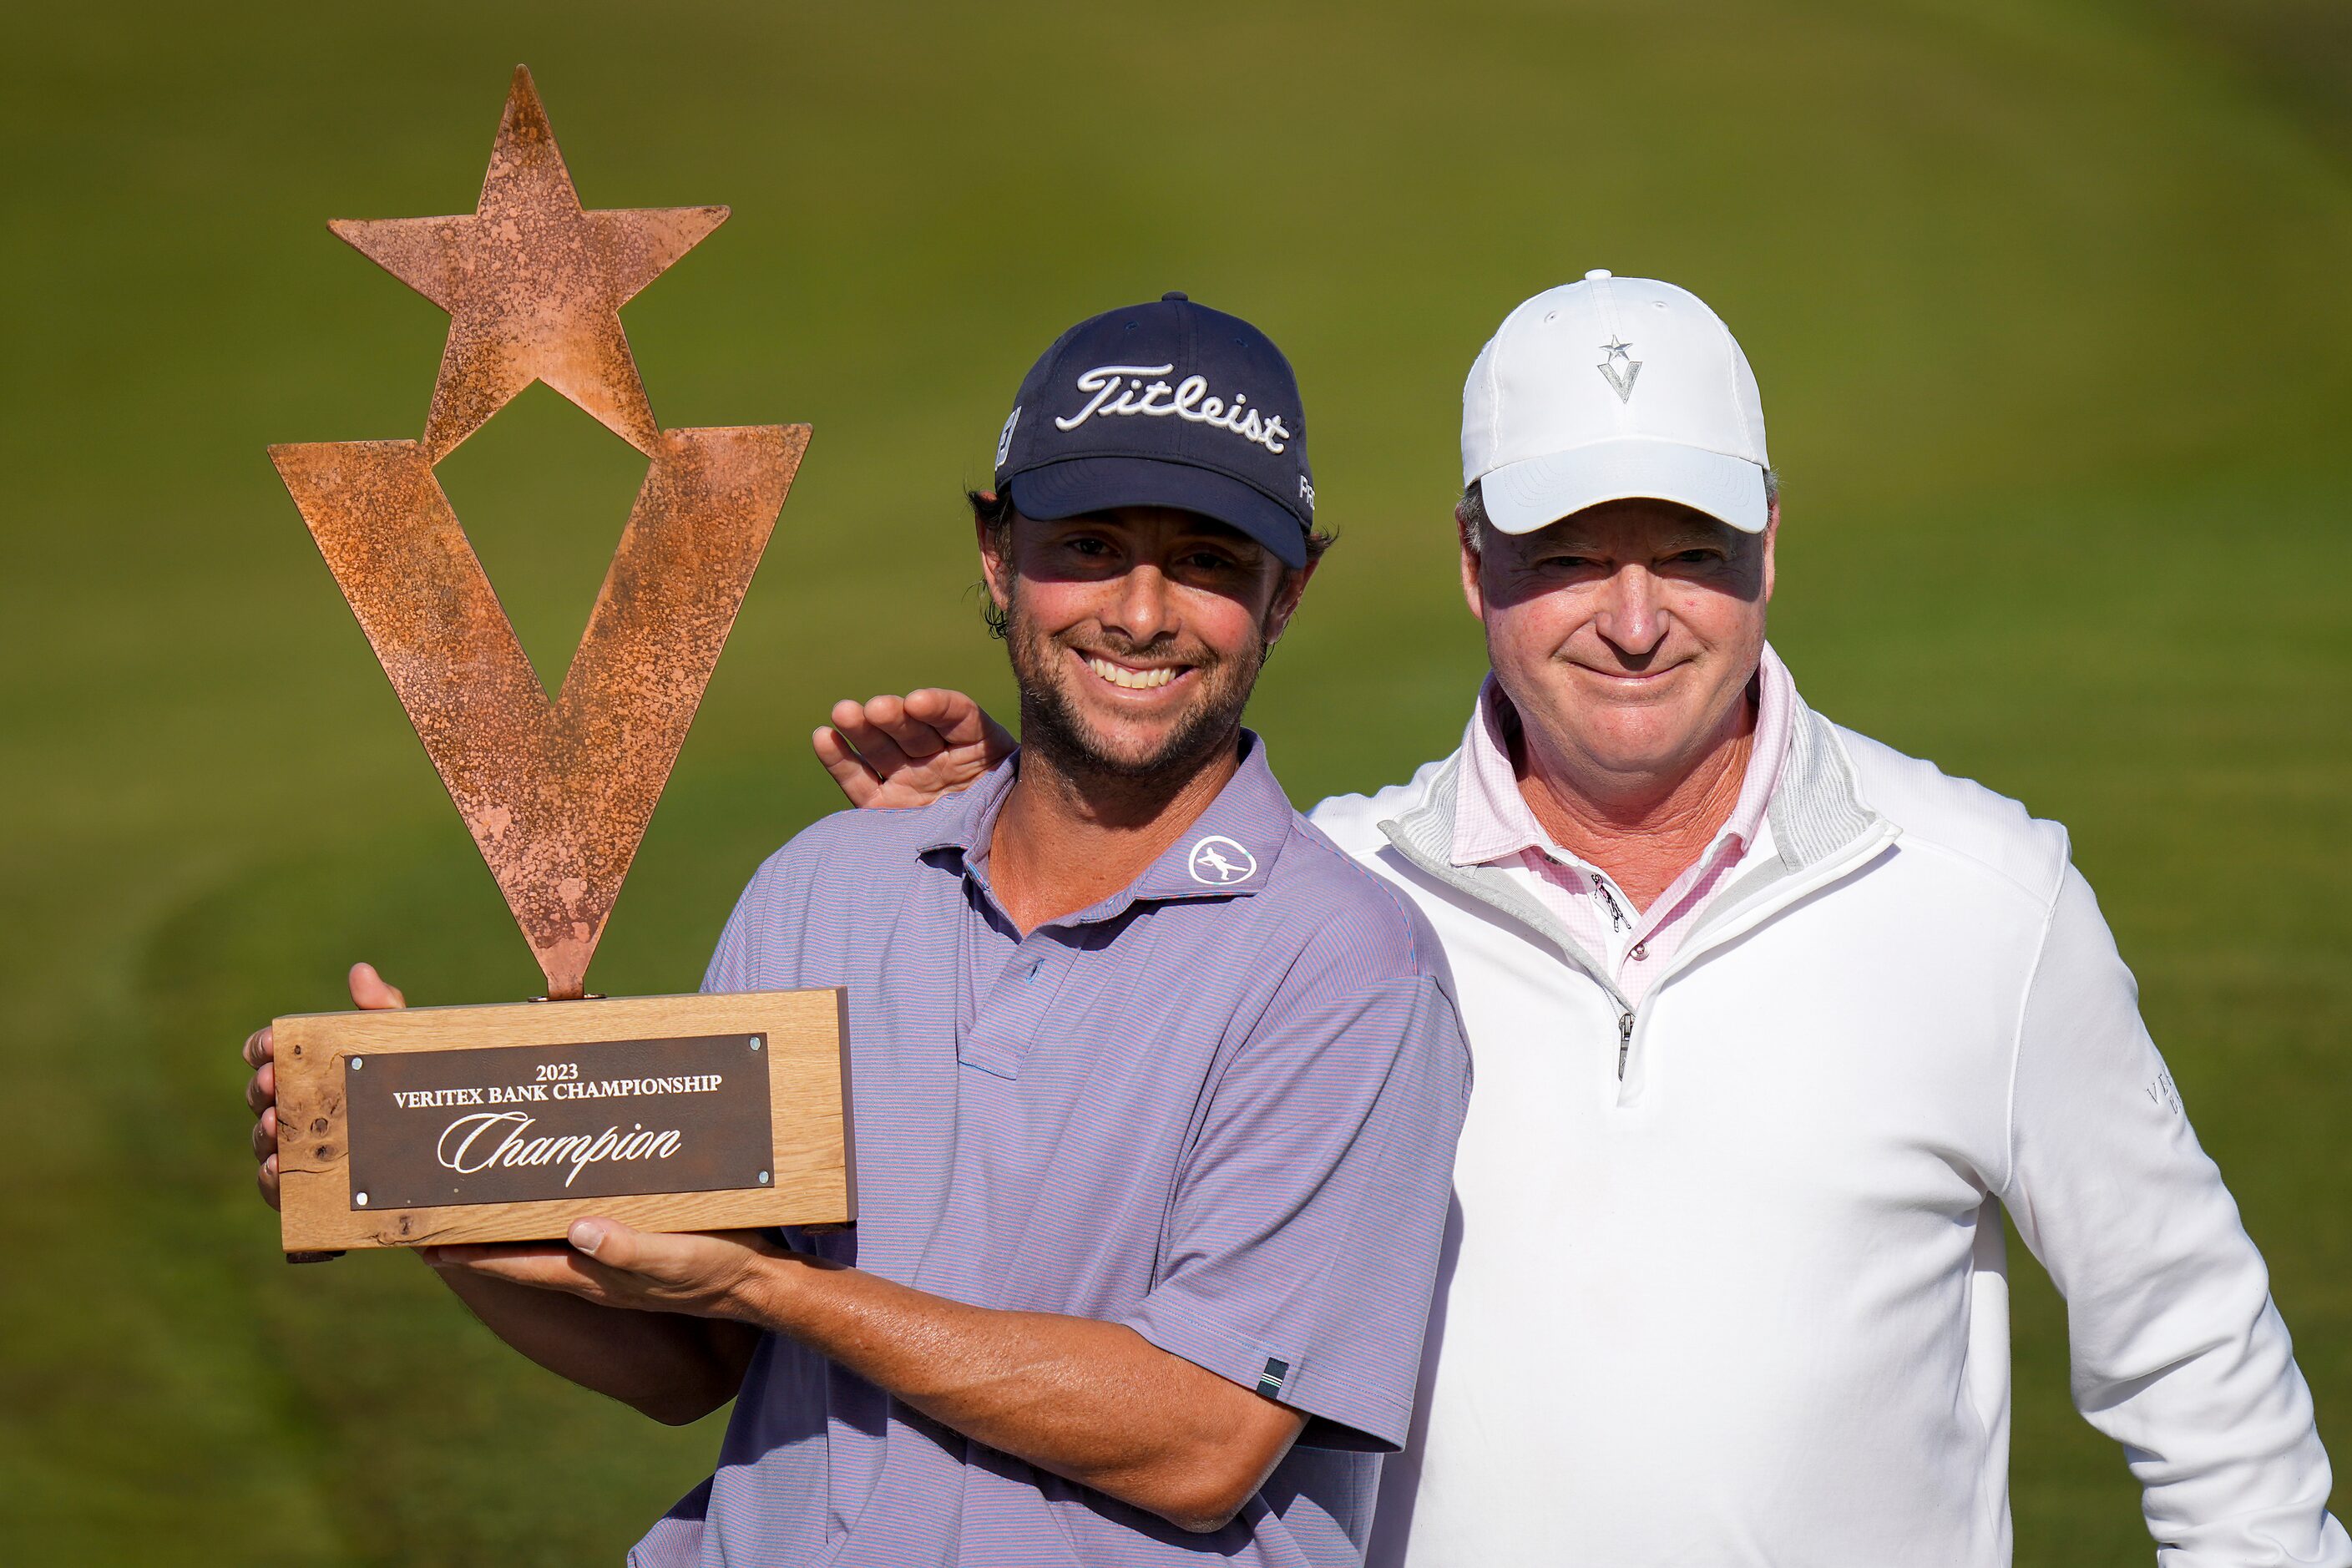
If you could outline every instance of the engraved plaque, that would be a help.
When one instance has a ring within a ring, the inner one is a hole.
[[[289,1252],[560,1237],[572,1220],[594,1215],[656,1230],[841,1225],[856,1218],[845,994],[830,989],[284,1016],[276,1024],[284,1246]]]
[[[350,1201],[352,1208],[414,1207],[768,1187],[772,1183],[768,1054],[761,1036],[746,1035],[677,1039],[600,1041],[563,1047],[419,1051],[344,1058],[344,1090],[350,1116]]]

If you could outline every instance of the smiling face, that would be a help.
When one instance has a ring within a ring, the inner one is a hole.
[[[1231,744],[1268,648],[1286,626],[1313,567],[1293,572],[1241,532],[1192,512],[1142,506],[1051,522],[1014,515],[1008,532],[978,530],[989,591],[1006,618],[1006,637],[1022,697],[1024,745],[1043,751],[1066,769],[1131,779],[1187,774]]]
[[[1515,536],[1486,528],[1478,551],[1464,545],[1465,592],[1485,627],[1492,668],[1520,717],[1534,766],[1553,778],[1614,784],[1611,792],[1636,798],[1685,777],[1739,727],[1745,694],[1761,658],[1778,514],[1760,536],[1743,533],[1694,510],[1664,502],[1624,500],[1592,507],[1532,533]]]

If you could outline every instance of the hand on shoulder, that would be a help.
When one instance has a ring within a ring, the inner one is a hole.
[[[813,750],[854,807],[899,810],[922,806],[972,784],[1012,752],[1017,742],[971,696],[954,689],[925,688],[903,696],[879,695],[862,703],[845,700],[834,707],[831,724],[813,732]]]

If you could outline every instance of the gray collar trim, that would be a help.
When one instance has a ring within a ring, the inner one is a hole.
[[[1767,814],[1780,857],[1790,871],[1800,871],[1837,853],[1877,826],[1882,818],[1863,802],[1853,767],[1834,726],[1793,696],[1789,752]]]
[[[1571,961],[1582,968],[1614,995],[1617,992],[1604,966],[1572,936],[1567,927],[1510,881],[1499,869],[1487,866],[1455,867],[1450,856],[1463,758],[1459,750],[1436,772],[1423,803],[1397,819],[1382,821],[1379,826],[1399,851],[1424,873],[1475,900],[1500,910],[1542,935]]]

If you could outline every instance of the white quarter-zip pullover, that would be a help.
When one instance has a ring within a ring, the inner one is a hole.
[[[2331,1474],[2263,1264],[2137,1015],[2135,988],[2057,825],[2032,820],[2018,805],[1831,724],[1799,705],[1763,840],[1635,1005],[1544,907],[1496,867],[1453,863],[1459,753],[1378,795],[1325,801],[1312,820],[1422,905],[1443,941],[1476,1072],[1412,1445],[1390,1459],[1371,1563],[1424,1568],[1553,1564],[1609,1568],[1990,1568],[2008,1563],[2009,1342],[2001,1206],[2068,1299],[2077,1406],[2126,1448],[2165,1568],[2352,1564],[2352,1542],[2326,1510]]]

